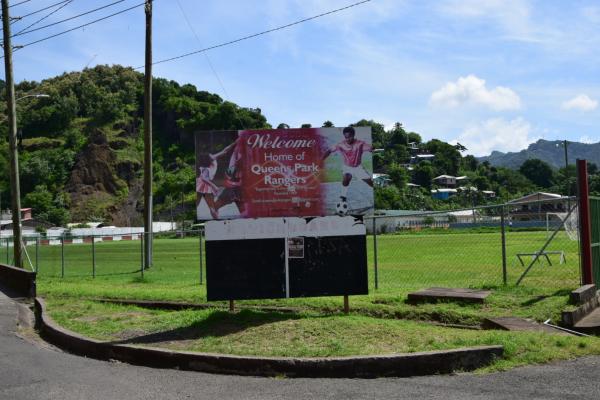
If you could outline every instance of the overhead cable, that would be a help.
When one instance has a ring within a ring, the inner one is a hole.
[[[34,22],[25,28],[21,29],[20,31],[13,35],[14,36],[18,35],[22,33],[28,29],[36,25],[59,11],[63,8],[70,4],[70,3],[75,0],[68,0],[61,5],[61,6],[54,10],[49,13],[43,17]]]
[[[50,27],[72,20],[81,17],[107,8],[119,3],[126,1],[127,0],[119,0],[114,2],[97,8],[65,19],[46,25],[33,29],[25,31],[20,32],[11,36],[12,37],[23,35],[41,30]],[[131,8],[139,6],[137,5]]]
[[[24,0],[20,2],[9,6],[9,8],[10,8],[26,3],[32,0]]]
[[[14,50],[16,51],[29,46],[51,39],[65,34],[79,29],[93,24],[107,19],[134,9],[141,6],[145,5],[145,3],[141,3],[136,5],[109,15],[84,24],[78,26],[56,34],[37,40],[27,43],[23,45],[19,48]]]
[[[14,18],[17,18],[21,20],[28,17],[44,11],[52,8],[61,4],[69,2],[73,0],[64,0],[62,1],[61,1],[37,10],[21,16]]]
[[[310,17],[306,18],[284,25],[240,38],[201,49],[173,57],[160,60],[153,63],[153,65],[164,63],[176,60],[218,48],[223,47],[243,41],[263,35],[284,29],[306,22],[325,16],[339,12],[371,1],[372,0],[363,0],[346,6]],[[145,66],[140,66],[133,69],[141,69]]]

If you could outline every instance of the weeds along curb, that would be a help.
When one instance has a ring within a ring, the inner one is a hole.
[[[353,378],[398,377],[450,373],[456,371],[470,371],[487,365],[503,355],[503,346],[483,346],[450,350],[376,356],[342,357],[330,358],[292,358],[240,356],[204,353],[178,352],[162,349],[110,343],[88,338],[60,327],[48,316],[43,298],[35,298],[36,324],[43,338],[60,348],[79,355],[104,360],[115,360],[136,365],[161,368],[172,368],[213,373],[260,376],[315,377]]]

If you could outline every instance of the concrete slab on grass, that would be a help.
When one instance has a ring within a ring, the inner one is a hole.
[[[463,288],[450,288],[433,287],[424,289],[414,292],[408,294],[408,298],[409,302],[428,302],[440,300],[450,300],[466,302],[483,303],[486,297],[487,297],[491,294],[490,290],[467,289]]]
[[[554,328],[550,326],[538,323],[532,320],[516,317],[499,317],[495,318],[485,318],[483,325],[485,329],[497,329],[509,331],[534,331],[565,335],[572,335],[567,332]]]
[[[596,308],[583,318],[574,325],[574,330],[581,331],[587,333],[596,333],[594,334],[600,333],[600,308]]]

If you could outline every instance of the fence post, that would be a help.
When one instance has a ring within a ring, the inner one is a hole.
[[[65,267],[64,248],[64,233],[61,237],[61,278],[64,278]]]
[[[6,240],[6,263],[8,266],[9,262],[9,237],[7,237]]]
[[[203,231],[199,229],[199,265],[200,269],[199,271],[200,285],[204,284],[203,283],[203,250],[202,245],[203,247],[202,239]]]
[[[144,234],[143,232],[140,236],[140,249],[141,275],[143,278],[144,274]]]
[[[35,272],[38,273],[39,267],[39,253],[40,237],[38,236],[37,235],[36,240],[35,263]]]
[[[95,250],[95,237],[96,236],[92,235],[92,264],[93,269],[92,270],[92,275],[94,279],[95,277],[96,273],[96,269]]]
[[[507,286],[507,269],[506,248],[505,225],[505,209],[504,204],[501,208],[501,235],[502,257],[502,262],[503,284]]]
[[[375,216],[373,215],[372,219],[373,223],[372,222],[373,230],[373,235],[374,257],[374,273],[375,289],[377,290],[379,286],[378,283],[378,266],[377,245],[377,229]]]
[[[583,160],[577,159],[576,163],[577,167],[577,177],[579,200],[579,205],[578,209],[579,215],[580,243],[581,249],[581,257],[583,284],[593,284],[592,260],[591,239],[590,208],[587,169],[587,161]]]

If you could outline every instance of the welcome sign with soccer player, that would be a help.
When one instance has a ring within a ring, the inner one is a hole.
[[[372,147],[370,127],[347,127],[343,128],[323,128],[200,132],[196,136],[196,172],[197,216],[198,220],[273,217],[343,215],[362,215],[372,210],[374,206],[372,174]]]

